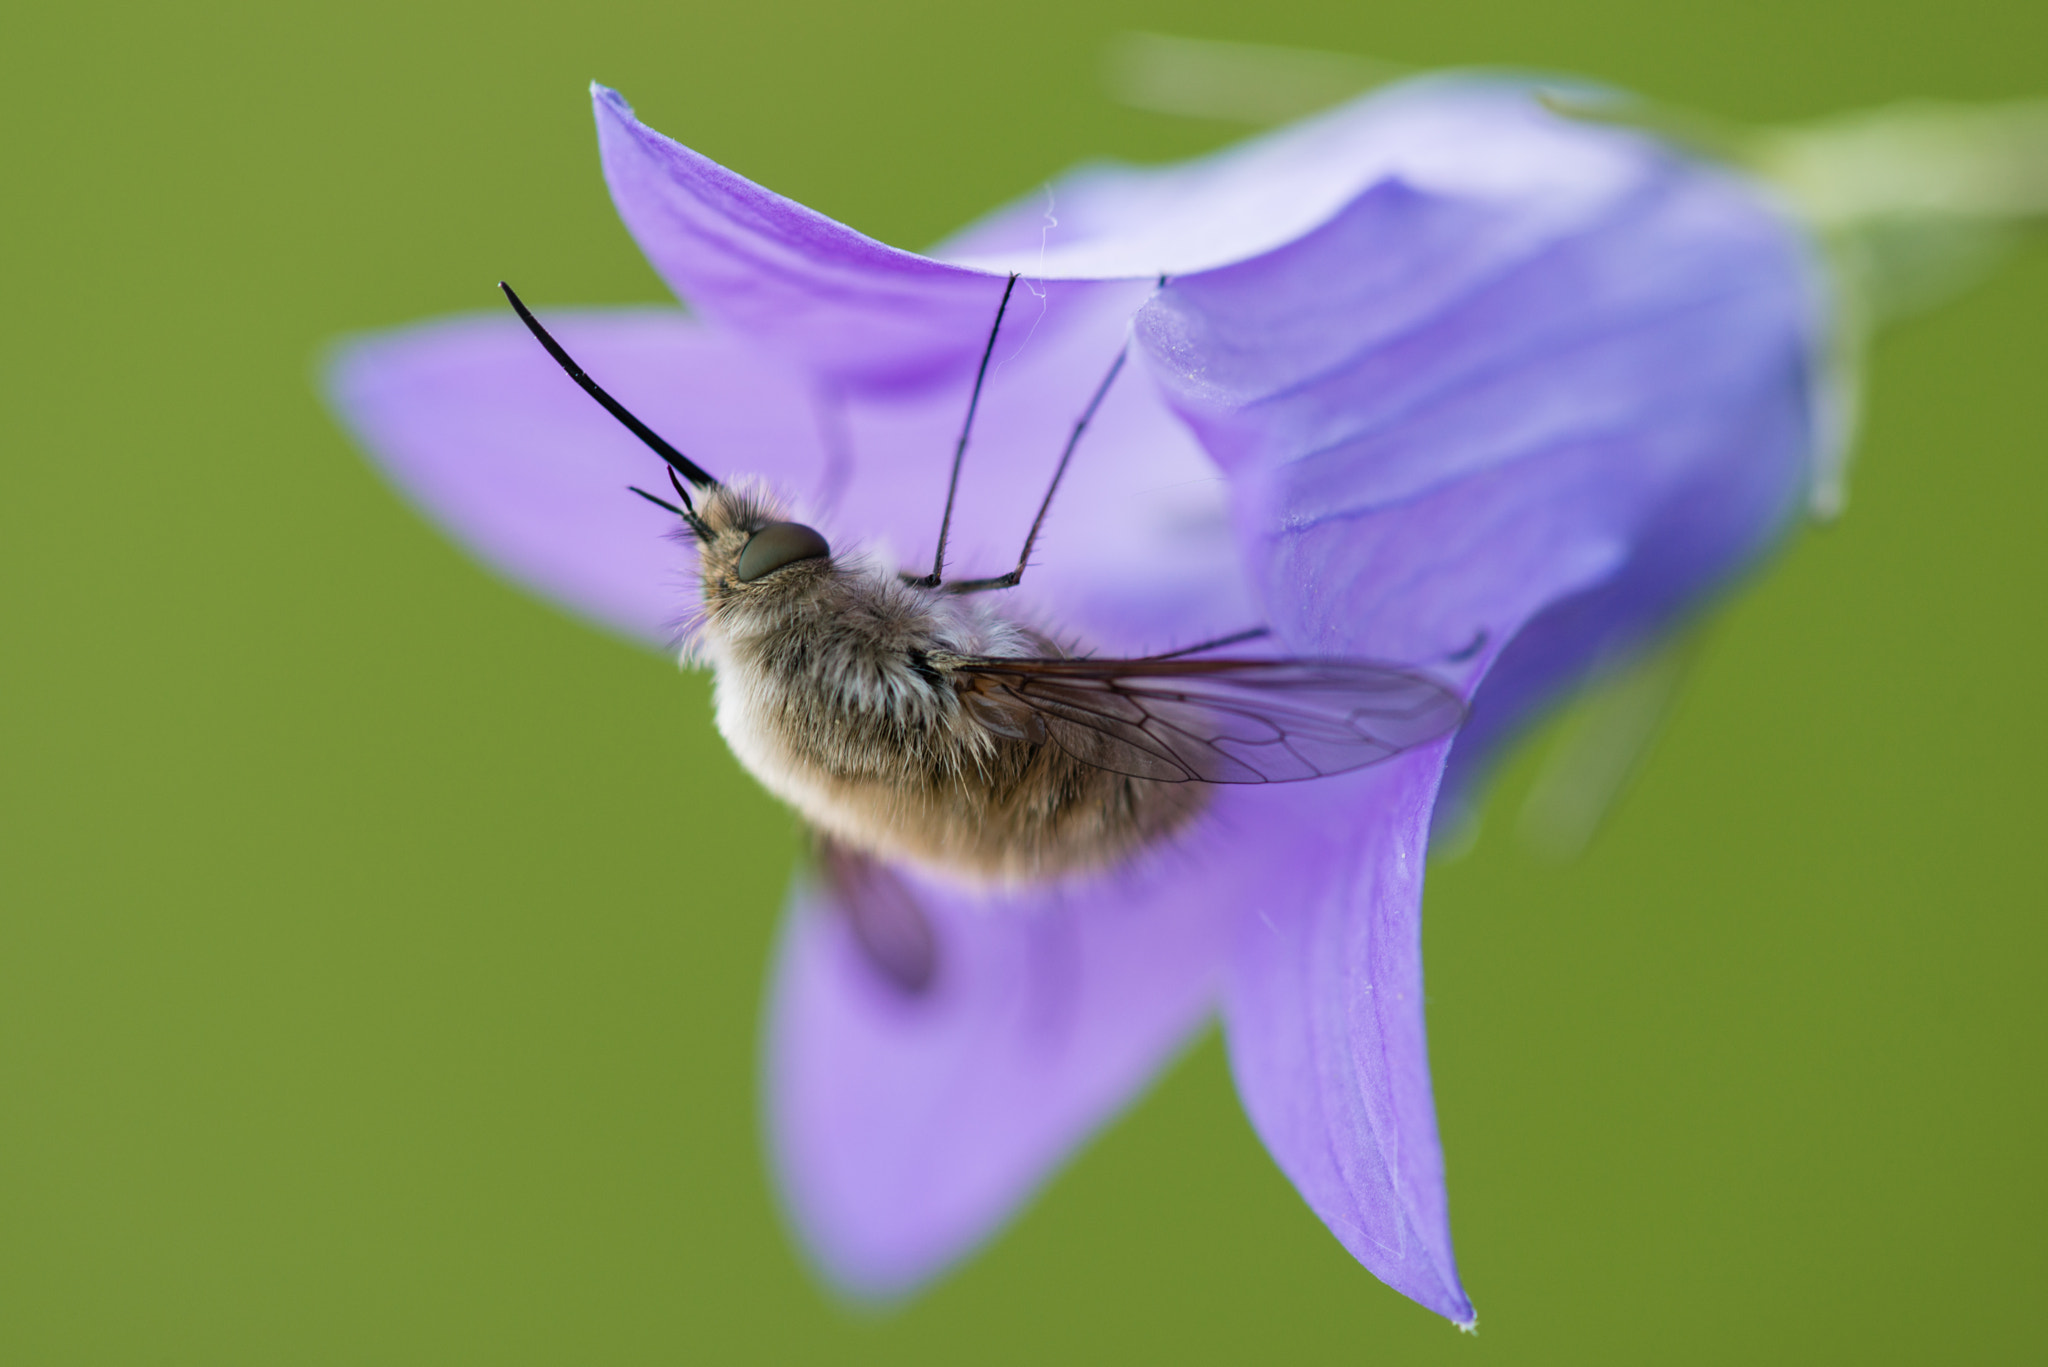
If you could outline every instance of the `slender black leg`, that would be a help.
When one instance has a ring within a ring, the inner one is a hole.
[[[1006,574],[991,578],[957,581],[946,586],[948,592],[962,594],[1013,587],[1020,582],[1055,495],[1078,444],[1124,365],[1128,352],[1128,344],[1118,354],[1070,434],[1039,508],[1031,525],[1015,568]]]
[[[1195,654],[1269,636],[1270,628],[1257,627],[1168,652],[1140,658],[1151,660],[1167,660]]]
[[[904,581],[916,587],[936,588],[942,583],[946,546],[963,462],[980,396],[1007,305],[1019,276],[1013,272],[1008,278],[974,383],[966,415],[955,451],[933,568],[930,575]]]

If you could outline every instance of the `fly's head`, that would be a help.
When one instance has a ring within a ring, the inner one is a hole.
[[[713,486],[701,496],[693,529],[698,547],[705,619],[708,626],[728,636],[744,636],[777,629],[805,602],[816,597],[837,575],[828,541],[812,527],[786,519],[779,501],[761,487],[744,484]]]

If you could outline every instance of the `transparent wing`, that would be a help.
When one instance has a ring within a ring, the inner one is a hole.
[[[1361,768],[1444,736],[1461,724],[1465,707],[1454,692],[1431,678],[1381,663],[1354,660],[1018,659],[973,656],[954,667],[983,714],[995,709],[1042,733],[1074,758],[1113,772],[1173,782],[1258,783],[1299,781]]]

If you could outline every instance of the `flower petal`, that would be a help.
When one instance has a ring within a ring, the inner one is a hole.
[[[1554,196],[1536,186],[1526,206],[1466,201],[1398,185],[1376,188],[1318,231],[1263,258],[1177,281],[1143,310],[1138,331],[1170,400],[1233,480],[1241,545],[1275,624],[1299,648],[1375,655],[1429,665],[1483,639],[1478,669],[1537,611],[1654,554],[1644,538],[1684,527],[1706,489],[1748,519],[1711,554],[1674,558],[1668,570],[1717,581],[1781,527],[1806,476],[1811,438],[1812,283],[1798,238],[1741,181],[1641,145],[1636,182],[1586,218],[1572,180]]]
[[[780,354],[845,382],[880,388],[916,387],[974,364],[1004,288],[1003,275],[951,265],[886,246],[802,205],[766,190],[639,122],[619,93],[592,86],[603,168],[618,211],[651,263],[676,293],[709,319],[755,337]]]
[[[818,887],[800,889],[785,929],[773,981],[766,1049],[770,1142],[788,1208],[808,1248],[831,1280],[858,1296],[890,1296],[908,1291],[967,1252],[1000,1225],[1079,1141],[1130,1100],[1212,1008],[1233,875],[1180,851],[1162,855],[1092,883],[1034,891],[992,902],[905,876],[936,932],[938,974],[922,994],[908,995],[863,953],[844,915]]]
[[[627,491],[628,484],[665,492],[664,464],[571,382],[510,315],[440,322],[350,343],[338,352],[327,376],[330,399],[394,483],[467,549],[514,580],[586,617],[649,643],[668,643],[693,596],[694,557],[671,537],[677,520]],[[673,310],[633,310],[546,317],[564,347],[629,408],[712,471],[755,469],[800,492],[818,488],[825,466],[820,413],[803,378],[695,325]]]
[[[1565,134],[1628,153],[1633,174],[1592,194],[1568,167],[1550,185],[1540,163],[1504,198],[1400,180],[1375,186],[1315,231],[1260,258],[1177,279],[1142,311],[1137,330],[1163,390],[1230,477],[1244,561],[1275,629],[1295,650],[1393,659],[1450,674],[1476,695],[1473,723],[1455,742],[1468,774],[1504,734],[1599,653],[1639,642],[1766,547],[1801,503],[1811,456],[1816,292],[1800,240],[1745,183],[1631,136],[1559,122]],[[1247,1107],[1279,1162],[1344,1245],[1390,1284],[1461,1323],[1471,1317],[1451,1256],[1422,1028],[1419,928],[1420,874],[1444,760],[1442,746],[1315,788],[1346,814],[1334,823],[1309,812],[1276,842],[1295,877],[1238,925],[1225,1008],[1231,1052]]]
[[[1649,648],[1686,621],[1701,602],[1768,551],[1806,504],[1812,443],[1805,376],[1791,367],[1778,377],[1778,391],[1730,397],[1724,460],[1699,464],[1641,519],[1630,555],[1616,572],[1580,592],[1557,599],[1529,618],[1491,663],[1450,756],[1440,799],[1439,827],[1464,815],[1504,744],[1554,701]]]
[[[1077,279],[1193,274],[1262,255],[1317,229],[1374,186],[1403,184],[1434,201],[1527,210],[1540,195],[1546,217],[1601,203],[1627,188],[1642,157],[1625,136],[1598,134],[1551,117],[1535,98],[1539,86],[1517,79],[1453,74],[1401,83],[1207,157],[1163,167],[1091,166],[1069,174],[953,237],[935,251],[944,259],[985,269],[1022,271],[1035,277]],[[1370,259],[1348,263],[1351,269],[1380,270]]]
[[[1252,1123],[1284,1172],[1340,1241],[1369,1271],[1403,1294],[1463,1325],[1475,1319],[1454,1265],[1423,1025],[1420,912],[1424,848],[1443,745],[1286,795],[1298,819],[1273,823],[1274,844],[1261,852],[1269,868],[1286,871],[1237,918],[1225,994],[1226,1039],[1235,1079]]]
[[[1049,207],[1038,194],[955,238],[934,258],[890,247],[746,179],[641,123],[618,92],[592,85],[604,172],[622,219],[671,289],[703,314],[843,383],[877,389],[918,387],[972,365],[1008,272],[1051,284],[1053,312],[1105,283],[1205,270],[1268,252],[1323,223],[1371,185],[1398,180],[1447,195],[1525,204],[1531,178],[1593,204],[1628,182],[1635,158],[1617,138],[1604,141],[1541,116],[1526,84],[1469,76],[1411,82],[1211,157],[1164,168],[1090,168],[1059,181]]]

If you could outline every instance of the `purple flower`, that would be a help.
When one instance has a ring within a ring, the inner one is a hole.
[[[1640,134],[1559,117],[1523,82],[1444,77],[1400,86],[1216,156],[1165,169],[1088,168],[921,257],[887,247],[762,189],[641,125],[612,91],[595,91],[603,167],[625,223],[694,316],[650,309],[548,317],[569,352],[651,426],[720,476],[762,476],[832,542],[919,567],[932,552],[956,428],[1007,272],[1023,275],[995,349],[948,553],[957,573],[998,573],[1012,562],[1067,433],[1127,337],[1134,356],[1077,453],[1028,575],[1004,607],[1112,655],[1148,654],[1263,625],[1284,654],[1388,659],[1433,672],[1471,699],[1464,731],[1371,768],[1306,783],[1219,788],[1191,830],[1107,873],[993,895],[904,870],[938,937],[937,979],[908,994],[870,961],[819,885],[798,886],[774,968],[766,1064],[772,1155],[796,1226],[827,1276],[861,1295],[905,1292],[982,1240],[1219,1010],[1243,1104],[1276,1160],[1346,1248],[1393,1288],[1463,1325],[1474,1319],[1453,1258],[1424,1036],[1418,912],[1431,818],[1470,786],[1504,737],[1595,665],[1648,643],[1772,544],[1803,505],[1820,458],[1814,364],[1824,316],[1804,241],[1752,183]],[[573,610],[651,643],[669,642],[695,599],[693,556],[669,536],[674,519],[623,491],[659,476],[653,457],[567,381],[514,318],[444,322],[356,344],[334,369],[335,401],[394,480],[485,561]]]

